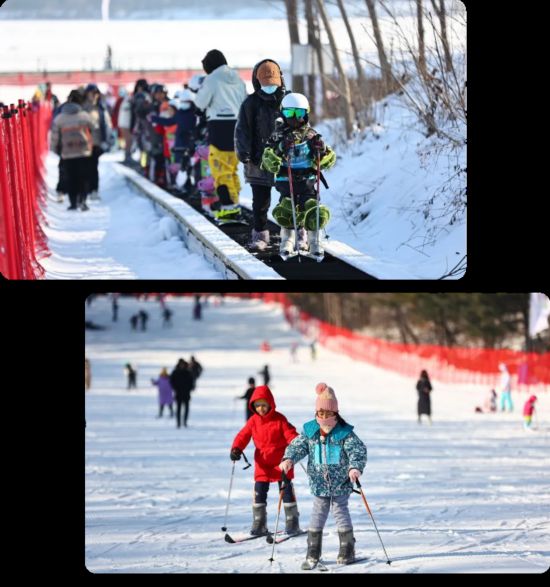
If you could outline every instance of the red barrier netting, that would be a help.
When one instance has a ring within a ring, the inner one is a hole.
[[[421,369],[426,369],[431,379],[445,383],[464,383],[496,387],[500,378],[499,363],[506,363],[516,388],[529,392],[529,386],[543,386],[545,392],[550,381],[550,353],[541,354],[499,349],[452,347],[424,344],[402,344],[390,342],[362,334],[324,322],[298,309],[284,293],[255,293],[232,293],[224,294],[230,297],[257,299],[282,305],[286,321],[294,328],[312,340],[316,340],[326,348],[358,360],[414,378],[419,376]],[[183,296],[206,295],[198,292],[193,293],[147,294],[135,294],[144,297],[162,295]]]
[[[35,279],[43,277],[44,271],[38,260],[49,254],[46,238],[40,226],[43,215],[41,204],[45,204],[46,194],[43,160],[48,148],[47,137],[52,115],[50,106],[46,103],[29,103],[19,100],[17,108],[13,105],[4,106],[0,119],[0,271],[7,279]]]

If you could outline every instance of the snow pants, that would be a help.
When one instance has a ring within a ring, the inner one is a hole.
[[[241,187],[239,178],[237,172],[238,159],[234,151],[222,151],[210,143],[208,161],[211,174],[214,180],[216,190],[222,205],[238,204],[239,200],[239,195]]]
[[[309,531],[321,531],[324,527],[332,503],[332,510],[337,526],[339,532],[347,531],[353,529],[352,523],[348,507],[349,495],[343,495],[331,497],[319,497],[315,496],[313,499],[313,507],[310,520]]]

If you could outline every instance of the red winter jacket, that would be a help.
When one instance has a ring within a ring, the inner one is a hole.
[[[252,437],[256,448],[254,456],[255,462],[255,481],[263,481],[272,482],[281,480],[281,471],[278,466],[281,461],[287,446],[298,434],[294,426],[289,423],[286,417],[276,411],[274,398],[268,386],[257,386],[249,401],[249,407],[254,415],[249,418],[246,424],[236,436],[232,446],[244,450]],[[269,403],[271,410],[263,417],[257,414],[253,407],[253,402],[263,398]],[[293,479],[293,468],[287,475],[289,479]]]
[[[535,408],[534,404],[537,400],[536,396],[532,395],[527,401],[524,406],[523,413],[524,416],[532,416],[535,409]]]

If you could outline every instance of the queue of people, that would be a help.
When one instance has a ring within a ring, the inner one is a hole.
[[[239,199],[241,188],[237,168],[239,161],[245,166],[245,181],[251,185],[253,216],[249,245],[252,250],[264,250],[269,244],[267,218],[273,186],[279,193],[279,203],[273,216],[281,227],[281,254],[288,254],[295,248],[322,256],[318,231],[328,223],[330,212],[318,200],[319,179],[324,180],[321,171],[334,166],[335,153],[309,124],[310,106],[306,96],[287,90],[280,64],[270,59],[261,59],[252,70],[253,93],[248,95],[245,83],[220,50],[214,49],[207,52],[202,61],[204,75],[193,75],[170,99],[167,87],[162,82],[149,83],[145,78],[137,79],[132,93],[121,87],[117,95],[103,96],[95,83],[73,90],[67,102],[57,108],[53,118],[51,148],[60,155],[58,193],[60,201],[69,193],[70,210],[88,210],[87,200],[100,199],[98,159],[117,142],[124,151],[124,163],[138,170],[151,181],[179,198],[200,194],[203,210],[220,223],[239,221],[242,217]]]

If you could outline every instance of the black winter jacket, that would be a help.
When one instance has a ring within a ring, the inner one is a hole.
[[[247,97],[241,105],[235,130],[235,149],[239,160],[244,163],[245,181],[251,184],[273,186],[275,176],[259,168],[265,145],[275,128],[275,121],[280,115],[280,105],[283,98],[288,93],[284,84],[284,78],[281,71],[282,86],[273,94],[269,95],[261,91],[261,86],[257,78],[257,71],[260,65],[266,61],[276,62],[271,59],[265,59],[255,64],[252,75],[252,81],[255,92]]]

